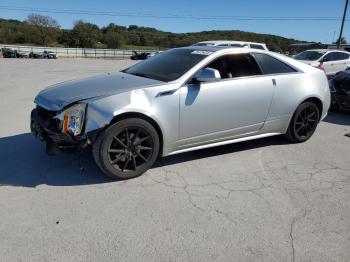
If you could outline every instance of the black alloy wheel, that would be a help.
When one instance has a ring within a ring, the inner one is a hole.
[[[312,102],[305,102],[299,106],[294,114],[289,126],[287,133],[287,138],[293,142],[303,142],[307,140],[312,136],[315,131],[319,121],[320,117],[320,113],[318,108],[316,104]]]
[[[157,133],[153,126],[145,120],[135,118],[131,118],[120,121],[111,126],[101,133],[93,145],[93,149],[94,157],[96,162],[103,172],[109,176],[122,179],[135,177],[141,175],[151,167],[157,158],[159,151],[159,138]]]
[[[153,141],[151,135],[144,129],[140,127],[125,127],[120,133],[115,135],[113,140],[110,146],[108,151],[110,164],[121,171],[126,172],[131,170],[136,171],[142,164],[147,163],[152,155],[153,149]]]

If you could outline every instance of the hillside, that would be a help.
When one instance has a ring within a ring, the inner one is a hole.
[[[77,21],[72,29],[61,29],[56,21],[52,18],[38,15],[33,15],[39,18],[45,17],[46,24],[39,19],[40,23],[33,19],[29,19],[24,21],[0,19],[0,43],[13,44],[25,44],[90,48],[88,47],[103,48],[119,48],[127,46],[154,46],[158,48],[169,48],[190,45],[196,42],[207,40],[239,40],[266,43],[270,50],[277,51],[285,51],[290,44],[299,42],[299,41],[274,35],[260,34],[235,30],[227,30],[223,31],[219,30],[187,33],[174,33],[161,31],[154,28],[145,27],[141,27],[134,25],[127,27],[117,25],[113,23],[101,28],[94,24],[81,21]]]

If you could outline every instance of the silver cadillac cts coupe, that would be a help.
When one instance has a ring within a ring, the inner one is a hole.
[[[326,116],[330,103],[330,95],[327,78],[323,71],[292,59],[272,52],[244,48],[224,48],[191,46],[169,50],[122,71],[54,85],[40,92],[35,99],[36,107],[31,114],[31,129],[33,134],[46,143],[47,153],[52,154],[58,151],[68,151],[92,147],[93,156],[97,164],[105,174],[115,178],[132,178],[140,175],[150,168],[159,156],[166,156],[183,152],[276,135],[284,134],[291,142],[304,142],[312,136],[320,120]]]

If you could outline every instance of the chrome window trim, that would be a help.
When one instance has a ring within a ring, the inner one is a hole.
[[[285,73],[273,74],[264,75],[266,74],[258,75],[246,76],[231,78],[223,79],[216,81],[206,82],[202,82],[201,85],[211,84],[223,82],[233,81],[238,80],[242,80],[254,78],[270,77],[279,76],[288,75],[301,74],[304,72],[293,72],[289,73]],[[187,82],[182,85],[182,87],[183,87],[187,86],[189,82]]]

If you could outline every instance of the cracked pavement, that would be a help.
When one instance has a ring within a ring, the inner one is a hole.
[[[51,157],[45,154],[43,145],[29,134],[29,117],[33,99],[39,90],[54,83],[125,68],[134,62],[127,61],[72,59],[44,60],[0,59],[0,109],[3,113],[0,119],[0,253],[1,261],[243,261],[350,261],[350,139],[344,135],[350,132],[350,114],[331,112],[319,126],[313,138],[302,144],[290,144],[281,137],[275,137],[186,153],[160,159],[155,167],[139,178],[125,181],[113,181],[102,175],[94,163],[89,152]]]

